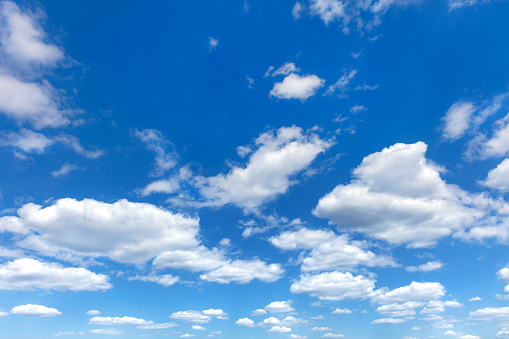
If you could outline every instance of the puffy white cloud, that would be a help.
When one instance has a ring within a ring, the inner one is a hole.
[[[341,96],[344,97],[350,83],[358,72],[358,71],[354,69],[352,70],[344,70],[342,75],[340,79],[338,79],[336,83],[332,85],[329,86],[326,92],[326,94],[332,94],[337,91],[339,90],[341,92]]]
[[[304,75],[302,76],[292,73],[284,78],[282,82],[275,83],[273,88],[268,95],[281,99],[299,99],[303,101],[316,94],[317,90],[323,86],[326,81],[315,75]]]
[[[56,263],[44,263],[33,259],[23,258],[9,262],[0,266],[0,290],[31,290],[35,289],[64,291],[68,290],[77,291],[89,291],[106,290],[112,288],[108,276],[94,273],[84,268],[68,268]]]
[[[443,267],[443,263],[440,261],[432,261],[427,263],[416,266],[411,266],[404,268],[409,272],[428,272],[439,269]]]
[[[265,310],[272,313],[282,313],[291,312],[295,310],[291,305],[292,301],[290,300],[286,300],[288,301],[276,301],[272,302],[264,307]]]
[[[303,336],[294,334],[290,334],[289,337],[291,339],[305,339],[309,338],[307,336]]]
[[[312,132],[305,133],[301,128],[293,126],[278,128],[276,136],[272,130],[262,134],[255,140],[255,144],[258,148],[250,157],[246,167],[233,166],[229,173],[210,177],[197,176],[195,184],[209,205],[221,206],[230,203],[234,204],[246,210],[254,210],[264,203],[272,200],[281,194],[286,193],[289,187],[297,182],[290,177],[306,169],[319,154],[324,152],[334,144],[330,141],[320,139],[318,135]]]
[[[293,250],[297,249],[310,250],[309,255],[304,257],[301,268],[303,272],[353,268],[359,265],[363,265],[371,267],[376,266],[396,266],[392,258],[383,256],[376,256],[373,252],[365,250],[366,244],[362,242],[350,242],[347,235],[337,235],[333,232],[329,230],[313,230],[306,228],[302,228],[296,231],[287,231],[269,239],[272,244],[277,247],[284,250]]]
[[[503,118],[496,121],[497,127],[489,139],[483,134],[477,134],[470,142],[466,154],[467,158],[472,159],[479,158],[484,159],[494,157],[498,157],[507,156],[509,153],[509,113]]]
[[[192,328],[194,330],[203,331],[208,330],[204,327],[199,325],[193,325]]]
[[[316,296],[323,300],[363,299],[371,297],[374,293],[375,281],[362,275],[354,276],[349,272],[342,272],[334,271],[313,275],[309,274],[301,275],[298,280],[292,283],[290,290],[293,293],[306,293],[312,296]]]
[[[333,314],[351,314],[352,312],[352,311],[348,309],[343,309],[337,308],[332,312],[330,313]]]
[[[64,336],[72,336],[85,335],[85,333],[83,332],[59,332],[54,335],[55,337]]]
[[[98,329],[90,330],[89,333],[94,334],[113,335],[123,335],[124,333],[125,332],[116,329],[110,328],[112,329]]]
[[[200,275],[200,279],[212,282],[225,283],[236,282],[242,284],[249,283],[251,280],[256,279],[266,282],[272,282],[281,278],[284,272],[280,264],[268,264],[258,259],[254,259],[252,260],[235,260],[227,263],[218,268],[204,274]]]
[[[494,319],[498,319],[509,320],[509,307],[486,307],[488,308],[479,309],[475,311],[472,311],[469,313],[471,317],[475,319],[480,320],[490,321]]]
[[[21,150],[26,153],[38,153],[36,154],[44,153],[46,148],[54,144],[53,140],[47,138],[47,137],[40,133],[34,132],[23,128],[17,133],[13,131],[3,132],[0,133],[0,145],[13,147]]]
[[[221,309],[208,309],[202,311],[203,314],[211,316],[217,318],[217,319],[226,320],[228,319],[228,314]]]
[[[444,123],[442,127],[442,139],[453,141],[458,139],[463,136],[466,131],[469,127],[473,113],[477,110],[473,103],[460,101],[453,104],[448,110],[445,115],[443,119]]]
[[[452,336],[458,336],[462,335],[462,333],[458,333],[450,330],[447,330],[447,331],[443,333],[443,335]]]
[[[283,326],[272,326],[268,331],[268,332],[273,333],[279,333],[279,334],[283,333],[287,333],[292,331],[291,328]]]
[[[178,156],[174,151],[168,152],[166,148],[173,147],[172,143],[165,139],[161,132],[156,129],[144,129],[142,130],[135,130],[134,135],[147,145],[148,149],[156,153],[155,164],[155,170],[150,174],[153,176],[161,176],[168,170],[172,168],[176,165]],[[157,188],[161,189],[162,182],[159,182],[159,184],[148,189],[149,191]],[[166,187],[164,188],[168,189],[171,187]]]
[[[57,170],[51,172],[51,175],[56,178],[57,177],[63,176],[74,170],[76,170],[80,168],[76,165],[74,164],[64,163],[61,168]]]
[[[509,192],[509,158],[504,159],[495,169],[490,170],[487,177],[483,183],[486,186],[492,188],[497,189],[503,192]]]
[[[68,116],[70,112],[60,109],[60,95],[49,83],[45,82],[41,83],[33,82],[24,82],[10,75],[0,74],[0,112],[12,118],[21,122],[30,122],[37,130],[46,127],[59,127],[67,125],[70,123]]]
[[[296,2],[292,10],[292,14],[295,20],[299,19],[300,18],[302,14],[303,8],[302,4],[300,2]]]
[[[179,250],[190,250],[198,248],[199,219],[172,213],[164,209],[145,203],[134,203],[123,199],[111,204],[89,199],[79,201],[67,198],[58,200],[52,206],[44,207],[30,203],[25,205],[18,210],[19,219],[14,220],[10,217],[0,218],[0,225],[4,223],[4,218],[11,218],[6,221],[21,223],[25,228],[36,232],[18,243],[22,247],[41,251],[46,255],[56,255],[62,252],[71,253],[78,256],[107,257],[117,262],[140,265],[170,249]]]
[[[322,197],[313,212],[317,217],[330,219],[331,223],[337,224],[339,229],[357,231],[396,245],[407,243],[409,247],[426,247],[434,245],[439,238],[447,236],[473,223],[485,215],[482,208],[471,207],[475,200],[457,187],[446,183],[439,176],[443,170],[425,158],[427,145],[422,142],[412,144],[397,144],[365,157],[360,165],[352,171],[355,178],[350,184],[337,186],[333,191]]]
[[[404,303],[408,301],[436,300],[445,295],[445,289],[443,285],[437,282],[413,282],[409,285],[400,287],[390,291],[386,291],[385,293],[380,293],[372,298],[373,301],[381,304]]]
[[[445,307],[449,307],[458,308],[463,307],[463,304],[460,303],[454,300],[455,301],[447,301],[431,300],[426,306],[420,313],[423,314],[431,314],[440,313],[445,311]]]
[[[254,321],[248,318],[239,318],[235,323],[236,325],[244,327],[254,327],[255,325]]]
[[[127,316],[121,317],[103,317],[97,316],[89,319],[89,324],[102,325],[144,325],[153,324],[153,322],[142,319]]]
[[[476,296],[477,297],[473,297],[469,299],[467,300],[469,301],[481,301],[482,299],[483,298]]]
[[[65,57],[63,52],[58,46],[44,42],[46,34],[40,27],[35,16],[31,16],[26,13],[22,13],[20,9],[14,2],[9,1],[5,1],[0,4],[0,17],[1,29],[0,40],[2,47],[2,52],[18,63],[29,64],[33,63],[45,65],[54,64]]]
[[[153,266],[158,269],[170,268],[177,269],[183,269],[191,271],[205,271],[214,269],[226,264],[226,260],[222,252],[216,249],[210,250],[204,246],[200,246],[191,250],[181,250],[167,251],[159,255],[153,262]]]
[[[458,338],[462,339],[481,339],[481,337],[473,335],[464,335]]]
[[[100,314],[101,314],[101,312],[97,310],[90,310],[86,312],[86,314],[92,316],[96,316]]]
[[[202,323],[206,323],[210,322],[211,318],[211,316],[202,313],[202,312],[191,310],[187,311],[183,311],[175,312],[170,315],[170,318],[178,320],[186,321],[187,322]]]
[[[172,275],[170,274],[166,274],[168,275],[159,275],[139,276],[139,275],[132,277],[129,278],[129,281],[137,280],[147,282],[152,282],[157,283],[165,287],[168,287],[173,285],[179,282],[180,278]]]
[[[24,315],[31,316],[50,317],[63,314],[55,308],[50,308],[42,305],[32,304],[22,305],[16,306],[11,309],[11,314]]]
[[[497,273],[497,274],[499,281],[503,282],[504,283],[509,283],[509,268],[501,268]]]
[[[395,303],[382,305],[377,307],[376,311],[381,314],[388,317],[401,317],[412,316],[417,312],[413,309],[422,307],[426,305],[426,302],[422,301],[407,301],[403,303]]]
[[[328,327],[315,327],[310,330],[312,331],[328,331],[332,330]]]
[[[348,19],[349,15],[345,12],[347,11],[345,3],[339,0],[311,0],[310,7],[311,13],[314,15],[318,15],[325,23],[327,26],[332,21]]]
[[[194,337],[196,336],[193,334],[184,334],[179,337],[185,338]]]

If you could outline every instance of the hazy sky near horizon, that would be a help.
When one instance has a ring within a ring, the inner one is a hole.
[[[509,50],[508,1],[470,0],[412,0],[62,1],[0,1],[0,337],[5,338],[131,338],[167,336],[177,338],[402,338],[509,338]]]

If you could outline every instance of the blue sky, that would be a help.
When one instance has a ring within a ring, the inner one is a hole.
[[[205,338],[482,338],[509,337],[509,202],[509,47],[506,42],[509,2],[482,0],[308,0],[290,1],[83,1],[0,1],[0,325],[2,338],[138,338],[142,337]]]

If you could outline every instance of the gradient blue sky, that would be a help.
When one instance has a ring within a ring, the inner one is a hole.
[[[405,0],[71,1],[0,1],[0,337],[5,338],[102,338],[178,337],[208,338],[456,338],[465,339],[509,337],[509,202],[509,54],[507,17],[509,2],[482,0]]]

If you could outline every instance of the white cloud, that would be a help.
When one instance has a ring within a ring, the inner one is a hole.
[[[464,335],[460,337],[458,338],[460,339],[481,339],[481,337],[473,335]]]
[[[315,327],[310,330],[312,331],[328,331],[332,330],[328,327]]]
[[[209,309],[201,311],[203,314],[211,316],[217,318],[217,319],[226,320],[228,319],[228,314],[226,313],[221,309]]]
[[[18,63],[29,64],[53,65],[64,57],[63,51],[58,46],[44,42],[46,34],[40,27],[35,17],[21,12],[20,8],[13,2],[9,1],[5,1],[0,4],[1,31],[0,38],[0,42],[2,46],[2,52]]]
[[[362,105],[356,105],[351,107],[350,108],[350,112],[354,114],[357,114],[364,111],[367,111],[368,109]]]
[[[339,78],[335,84],[329,86],[326,92],[326,94],[332,94],[337,91],[340,91],[342,97],[345,97],[345,92],[347,91],[348,87],[348,86],[357,73],[358,71],[354,69],[349,71],[345,70],[344,69],[343,74],[340,79]]]
[[[280,264],[268,264],[257,259],[251,260],[235,260],[227,263],[216,269],[199,276],[203,280],[225,284],[232,282],[236,282],[242,284],[248,283],[254,279],[260,280],[264,282],[272,282],[281,278],[284,272]]]
[[[471,121],[473,113],[476,111],[476,108],[472,102],[465,102],[461,101],[453,104],[448,110],[445,115],[442,119],[444,123],[442,127],[442,138],[446,140],[453,141],[458,139],[463,136],[468,128]]]
[[[443,267],[443,263],[440,261],[432,261],[427,263],[416,266],[411,266],[404,268],[409,272],[428,272],[439,269]]]
[[[291,339],[305,339],[309,338],[307,336],[303,336],[294,334],[290,334],[289,337]]]
[[[438,299],[445,295],[445,289],[443,285],[437,282],[413,282],[409,285],[405,286],[394,289],[394,290],[379,294],[372,298],[373,301],[381,304],[404,303],[408,301],[412,301],[433,300]]]
[[[267,311],[263,309],[257,309],[251,313],[254,316],[264,315],[267,314]]]
[[[184,338],[195,337],[195,335],[193,334],[184,334],[179,337]]]
[[[31,316],[50,317],[63,314],[55,308],[49,308],[45,306],[34,304],[27,304],[25,305],[21,305],[13,307],[10,312],[13,314]]]
[[[11,75],[0,74],[0,112],[20,122],[30,122],[37,130],[46,127],[61,127],[69,124],[68,116],[70,112],[60,109],[60,97],[58,93],[49,83],[25,82],[19,80]]]
[[[311,0],[310,8],[312,15],[318,15],[324,21],[327,26],[331,21],[342,20],[349,18],[346,12],[346,8],[345,4],[341,1],[337,0]]]
[[[494,157],[498,157],[507,156],[509,153],[509,113],[504,118],[500,119],[495,123],[497,127],[489,139],[483,134],[477,134],[469,143],[466,153],[467,159],[473,159],[477,158],[484,159]]]
[[[51,175],[56,178],[56,177],[63,176],[74,170],[76,170],[80,168],[78,166],[74,164],[64,163],[60,169],[51,172]]]
[[[223,253],[215,248],[211,250],[203,246],[198,247],[190,250],[177,250],[164,252],[154,259],[153,266],[158,269],[172,268],[175,269],[183,269],[191,271],[206,271],[214,269],[226,264],[227,263]]]
[[[210,177],[197,176],[195,184],[209,205],[221,206],[230,203],[250,211],[255,210],[264,203],[275,199],[278,195],[286,193],[289,187],[297,182],[290,178],[307,168],[316,157],[332,146],[332,142],[321,139],[315,133],[309,132],[305,133],[300,127],[281,127],[274,136],[274,130],[261,134],[255,141],[255,145],[258,147],[250,157],[246,167],[233,166],[229,173]]]
[[[345,336],[342,334],[327,333],[321,336],[324,338],[341,338]]]
[[[483,183],[486,186],[491,188],[500,190],[502,192],[509,192],[509,158],[504,159],[496,168],[489,171],[487,177]]]
[[[377,307],[376,311],[381,314],[388,317],[401,317],[412,316],[417,312],[413,309],[422,307],[426,305],[426,302],[422,301],[407,301],[402,303],[394,303],[382,305]]]
[[[176,153],[173,151],[168,152],[166,148],[173,147],[172,143],[164,138],[164,137],[160,131],[156,129],[145,129],[141,130],[135,130],[134,135],[147,145],[147,149],[156,152],[155,165],[155,170],[150,174],[156,177],[161,176],[168,170],[172,168],[176,165],[178,157]]]
[[[139,276],[139,275],[132,277],[129,278],[129,281],[137,280],[147,282],[152,282],[157,283],[165,287],[168,287],[173,285],[179,282],[180,278],[172,275],[170,274],[166,274],[168,275],[159,275]]]
[[[211,316],[202,313],[202,312],[191,310],[187,311],[181,311],[170,314],[170,318],[174,319],[188,322],[201,323],[206,323],[210,322],[211,318]]]
[[[83,332],[59,332],[54,335],[55,337],[64,336],[70,336],[85,335],[85,333]]]
[[[209,51],[215,50],[219,44],[219,40],[211,37],[209,37]]]
[[[277,333],[281,334],[282,333],[286,333],[291,332],[291,328],[290,328],[283,326],[272,326],[268,331],[268,332],[273,333]]]
[[[178,324],[171,322],[173,323],[152,323],[148,324],[140,325],[136,327],[137,329],[148,330],[155,330],[166,329],[178,326]]]
[[[482,299],[481,297],[475,296],[477,297],[473,297],[468,300],[469,301],[481,301]]]
[[[35,289],[64,291],[68,290],[77,291],[94,291],[111,289],[112,285],[108,281],[108,276],[94,273],[84,268],[66,268],[59,264],[55,263],[44,263],[33,259],[23,258],[9,262],[0,266],[0,290],[31,290]]]
[[[450,11],[464,7],[476,5],[478,1],[476,0],[448,0],[449,7],[449,11]]]
[[[193,325],[192,328],[194,330],[203,331],[208,330],[204,327],[199,325]]]
[[[254,321],[248,318],[239,318],[235,323],[236,325],[244,327],[254,327],[255,325]]]
[[[153,324],[153,322],[142,319],[127,316],[121,317],[103,317],[97,316],[89,319],[89,324],[102,325],[144,325]]]
[[[6,217],[0,218],[0,226],[5,222],[22,224],[24,228],[37,232],[18,242],[19,246],[40,251],[46,255],[54,256],[64,253],[69,253],[76,256],[103,257],[108,257],[116,262],[140,265],[170,249],[177,250],[192,250],[198,248],[199,219],[178,214],[174,214],[164,209],[145,203],[133,203],[123,199],[111,204],[89,199],[79,201],[67,198],[58,200],[52,206],[44,207],[30,203],[25,205],[18,210],[19,218]],[[73,227],[66,227],[72,223]]]
[[[309,254],[302,253],[302,263],[301,270],[305,272],[314,271],[320,271],[336,269],[345,269],[353,268],[359,265],[363,265],[371,267],[376,266],[396,266],[392,258],[383,256],[376,256],[372,251],[365,251],[366,243],[362,242],[350,242],[347,235],[337,235],[333,232],[329,230],[314,230],[303,228],[296,231],[287,231],[269,239],[272,244],[277,247],[284,250],[293,250],[297,249],[310,250]]]
[[[462,333],[458,333],[450,330],[447,330],[447,331],[443,333],[443,335],[452,336],[458,336],[462,335]]]
[[[1,132],[0,137],[0,146],[8,146],[20,149],[21,150],[26,153],[35,153],[39,154],[44,153],[46,148],[54,143],[54,141],[46,137],[42,134],[35,132],[22,128],[19,133],[12,131],[5,132]]]
[[[100,314],[101,314],[101,312],[97,310],[90,310],[86,312],[86,314],[92,316],[96,316]]]
[[[81,144],[78,138],[74,136],[70,135],[65,135],[65,134],[54,138],[54,140],[66,145],[72,149],[77,153],[89,159],[95,159],[100,157],[104,155],[104,150],[86,150]]]
[[[445,307],[447,307],[460,308],[464,306],[460,303],[454,300],[455,301],[449,301],[431,300],[426,306],[420,313],[423,314],[434,314],[438,313],[445,312]]]
[[[316,94],[317,90],[324,85],[325,80],[322,79],[315,75],[308,75],[300,76],[296,74],[292,73],[285,77],[282,82],[275,83],[273,88],[268,95],[282,99],[299,99],[303,101]]]
[[[363,299],[371,297],[374,293],[375,281],[365,277],[362,275],[354,276],[349,272],[342,272],[334,271],[312,275],[309,274],[301,275],[299,279],[291,284],[290,291],[293,293],[306,293],[312,296],[316,296],[323,300]]]
[[[295,310],[291,305],[292,301],[288,300],[289,301],[276,301],[272,302],[268,305],[266,305],[264,309],[269,312],[272,313],[282,313],[291,312]]]
[[[302,14],[303,8],[301,3],[300,2],[296,2],[292,10],[292,15],[294,18],[296,20],[300,18]]]
[[[122,335],[125,333],[121,331],[116,329],[93,329],[95,330],[90,330],[89,333],[94,334],[113,335]]]
[[[352,312],[352,311],[348,309],[343,309],[337,308],[332,312],[330,313],[333,314],[351,314]]]
[[[371,322],[373,324],[399,324],[407,322],[407,320],[405,319],[387,318],[380,318],[382,319],[377,319]]]
[[[287,75],[291,73],[296,73],[302,71],[292,62],[288,62],[283,65],[277,69],[275,71],[273,66],[270,66],[265,74],[265,77],[270,75],[274,77],[278,75]]]
[[[427,148],[426,144],[420,142],[413,144],[397,144],[365,157],[360,165],[352,171],[355,178],[350,184],[337,186],[334,190],[321,198],[313,214],[321,218],[329,218],[331,223],[336,224],[341,231],[350,230],[360,232],[396,245],[407,243],[409,247],[426,247],[434,245],[438,239],[449,235],[471,224],[485,214],[482,210],[471,206],[476,200],[455,186],[445,183],[440,177],[441,168],[426,159],[424,155]]]

